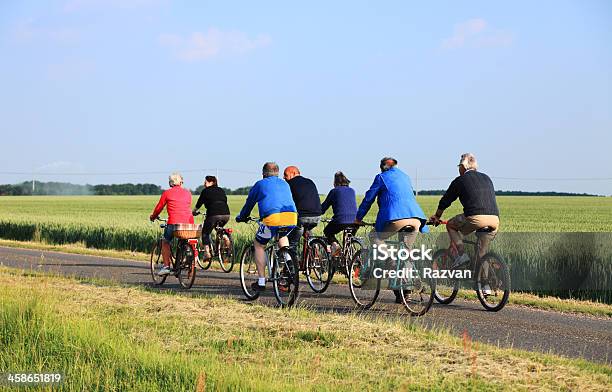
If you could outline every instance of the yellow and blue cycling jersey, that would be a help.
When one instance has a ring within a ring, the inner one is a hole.
[[[297,210],[293,200],[290,188],[287,182],[276,176],[271,176],[258,181],[254,185],[249,192],[246,202],[238,217],[248,217],[257,202],[261,222],[265,225],[270,227],[293,226],[297,225]]]

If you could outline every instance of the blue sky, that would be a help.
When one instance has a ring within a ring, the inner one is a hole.
[[[219,172],[222,185],[233,187],[254,183],[263,161],[275,160],[282,166],[295,163],[327,192],[335,170],[344,170],[360,193],[368,187],[382,155],[393,155],[411,176],[419,175],[419,188],[444,188],[455,175],[458,155],[469,150],[478,156],[482,170],[492,176],[498,189],[581,191],[612,195],[612,170],[612,49],[612,5],[609,1],[415,2],[308,2],[298,5],[285,2],[176,2],[168,0],[66,0],[58,1],[3,1],[0,5],[0,130],[3,148],[0,158],[0,184],[28,180],[31,175],[9,173],[36,172],[36,179],[84,183],[143,182],[166,183],[167,171],[208,168],[212,170],[184,172],[188,186],[196,187],[204,174]]]

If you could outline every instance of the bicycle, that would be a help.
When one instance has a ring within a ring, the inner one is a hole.
[[[270,243],[265,249],[267,257],[266,270],[267,268],[267,280],[272,282],[276,299],[281,307],[290,307],[297,301],[299,290],[299,269],[296,262],[296,258],[288,246],[279,247],[278,242],[281,237],[286,236],[289,230],[287,231],[281,229]],[[254,300],[259,297],[260,292],[253,290],[251,286],[252,282],[257,282],[258,276],[255,259],[255,251],[253,243],[246,245],[242,250],[240,262],[240,278],[242,290],[248,300]],[[244,223],[249,223],[260,222],[256,218],[247,217]]]
[[[388,287],[399,292],[401,302],[412,316],[421,316],[427,313],[433,304],[436,283],[434,279],[425,275],[424,271],[428,264],[426,260],[398,260],[390,266],[388,261],[384,262],[376,262],[367,250],[363,250],[355,254],[351,263],[349,278],[349,285],[353,299],[360,309],[366,310],[372,307],[378,298],[383,280],[382,277],[376,277],[375,270],[385,264],[389,270],[400,271],[409,271],[412,275],[406,276],[392,277],[388,279]],[[402,234],[414,232],[415,228],[411,226],[406,226],[397,232],[400,238],[396,241],[388,239],[384,241],[388,248],[392,246],[399,250],[409,248],[402,238]],[[364,225],[373,226],[373,224],[364,223]]]
[[[471,258],[468,266],[471,273],[471,281],[481,304],[488,311],[499,311],[505,306],[509,299],[511,282],[509,268],[502,258],[494,252],[488,252],[480,259],[480,241],[463,240],[465,244],[473,245],[475,257]],[[460,281],[455,278],[438,279],[438,284],[434,296],[437,302],[443,304],[449,304],[453,302],[459,292]],[[441,270],[449,270],[458,252],[456,245],[452,241],[448,249],[441,249],[434,253],[433,258],[435,267]],[[494,229],[486,227],[475,231],[477,238],[490,232]],[[446,225],[448,221],[440,221],[440,224]]]
[[[340,244],[339,253],[335,255],[331,255],[332,267],[329,279],[330,283],[336,271],[341,273],[348,278],[350,274],[350,264],[355,254],[361,251],[364,247],[364,243],[363,238],[357,237],[355,235],[359,227],[358,225],[350,224],[345,227],[342,232],[342,243]],[[330,223],[331,219],[323,219],[322,222]],[[369,224],[364,224],[364,226],[374,226]]]
[[[220,223],[216,221],[213,231],[215,235],[213,239],[211,235],[211,242],[210,247],[211,257],[205,260],[202,258],[198,258],[198,265],[203,270],[207,270],[211,265],[214,258],[218,260],[222,270],[227,273],[230,273],[233,269],[235,263],[234,256],[234,244],[232,236],[233,229],[229,228],[225,228],[218,224]],[[195,216],[202,215],[207,216],[198,211],[193,214]],[[202,244],[199,249],[200,253],[203,251]]]
[[[303,242],[301,253],[301,258],[298,263],[300,272],[303,272],[312,291],[319,294],[325,292],[331,282],[332,270],[331,258],[327,248],[327,243],[324,237],[311,235],[310,230],[314,227],[305,226],[302,236]]]
[[[170,254],[172,270],[171,274],[177,278],[181,286],[187,289],[191,288],[194,282],[196,273],[195,265],[198,258],[198,238],[201,234],[201,226],[189,224],[174,224],[175,229],[173,233],[173,240],[170,244],[171,250]],[[163,265],[162,249],[163,231],[153,245],[150,258],[150,270],[153,281],[156,285],[163,285],[168,275],[158,276],[158,271]],[[158,218],[155,220],[163,222],[158,226],[164,230],[167,225],[167,219],[162,219]]]

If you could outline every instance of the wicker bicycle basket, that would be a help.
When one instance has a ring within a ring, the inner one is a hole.
[[[202,230],[202,225],[188,224],[175,224],[174,226],[173,237],[181,239],[195,239],[200,238]]]

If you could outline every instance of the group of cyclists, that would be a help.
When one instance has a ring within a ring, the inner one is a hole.
[[[331,247],[332,256],[338,253],[340,248],[336,235],[349,226],[360,225],[374,202],[379,205],[375,226],[377,240],[382,241],[400,231],[407,232],[403,242],[410,247],[416,240],[418,233],[428,233],[427,223],[439,224],[445,210],[458,198],[463,206],[463,213],[450,219],[446,226],[451,241],[458,251],[451,268],[459,268],[469,263],[471,258],[464,252],[463,237],[479,229],[488,228],[486,235],[478,236],[480,256],[485,255],[489,243],[496,235],[499,225],[499,214],[492,180],[485,174],[478,171],[478,164],[474,154],[466,153],[461,155],[458,166],[459,176],[454,179],[440,200],[436,212],[428,218],[418,203],[409,176],[398,167],[398,161],[392,157],[383,157],[380,162],[378,173],[358,208],[354,189],[350,187],[350,180],[341,171],[334,173],[333,186],[322,204],[315,183],[302,175],[297,166],[289,166],[284,171],[281,180],[279,166],[273,162],[265,163],[262,170],[262,179],[256,182],[250,190],[243,208],[236,217],[236,222],[245,222],[257,203],[259,213],[259,226],[254,240],[255,258],[259,279],[250,287],[259,293],[265,290],[266,244],[273,238],[279,238],[279,247],[297,246],[304,231],[312,230],[320,223],[321,217],[331,207],[334,215],[323,231]],[[183,188],[183,177],[175,172],[169,178],[169,189],[164,192],[149,219],[156,219],[165,206],[168,214],[168,223],[164,231],[162,250],[164,264],[157,274],[163,276],[171,273],[170,244],[174,224],[193,223],[193,217],[203,205],[206,210],[206,217],[202,228],[203,258],[211,258],[210,235],[215,226],[224,226],[231,219],[225,191],[219,187],[216,176],[206,176],[203,189],[193,210],[190,190]],[[396,302],[400,301],[400,292],[395,290]]]

